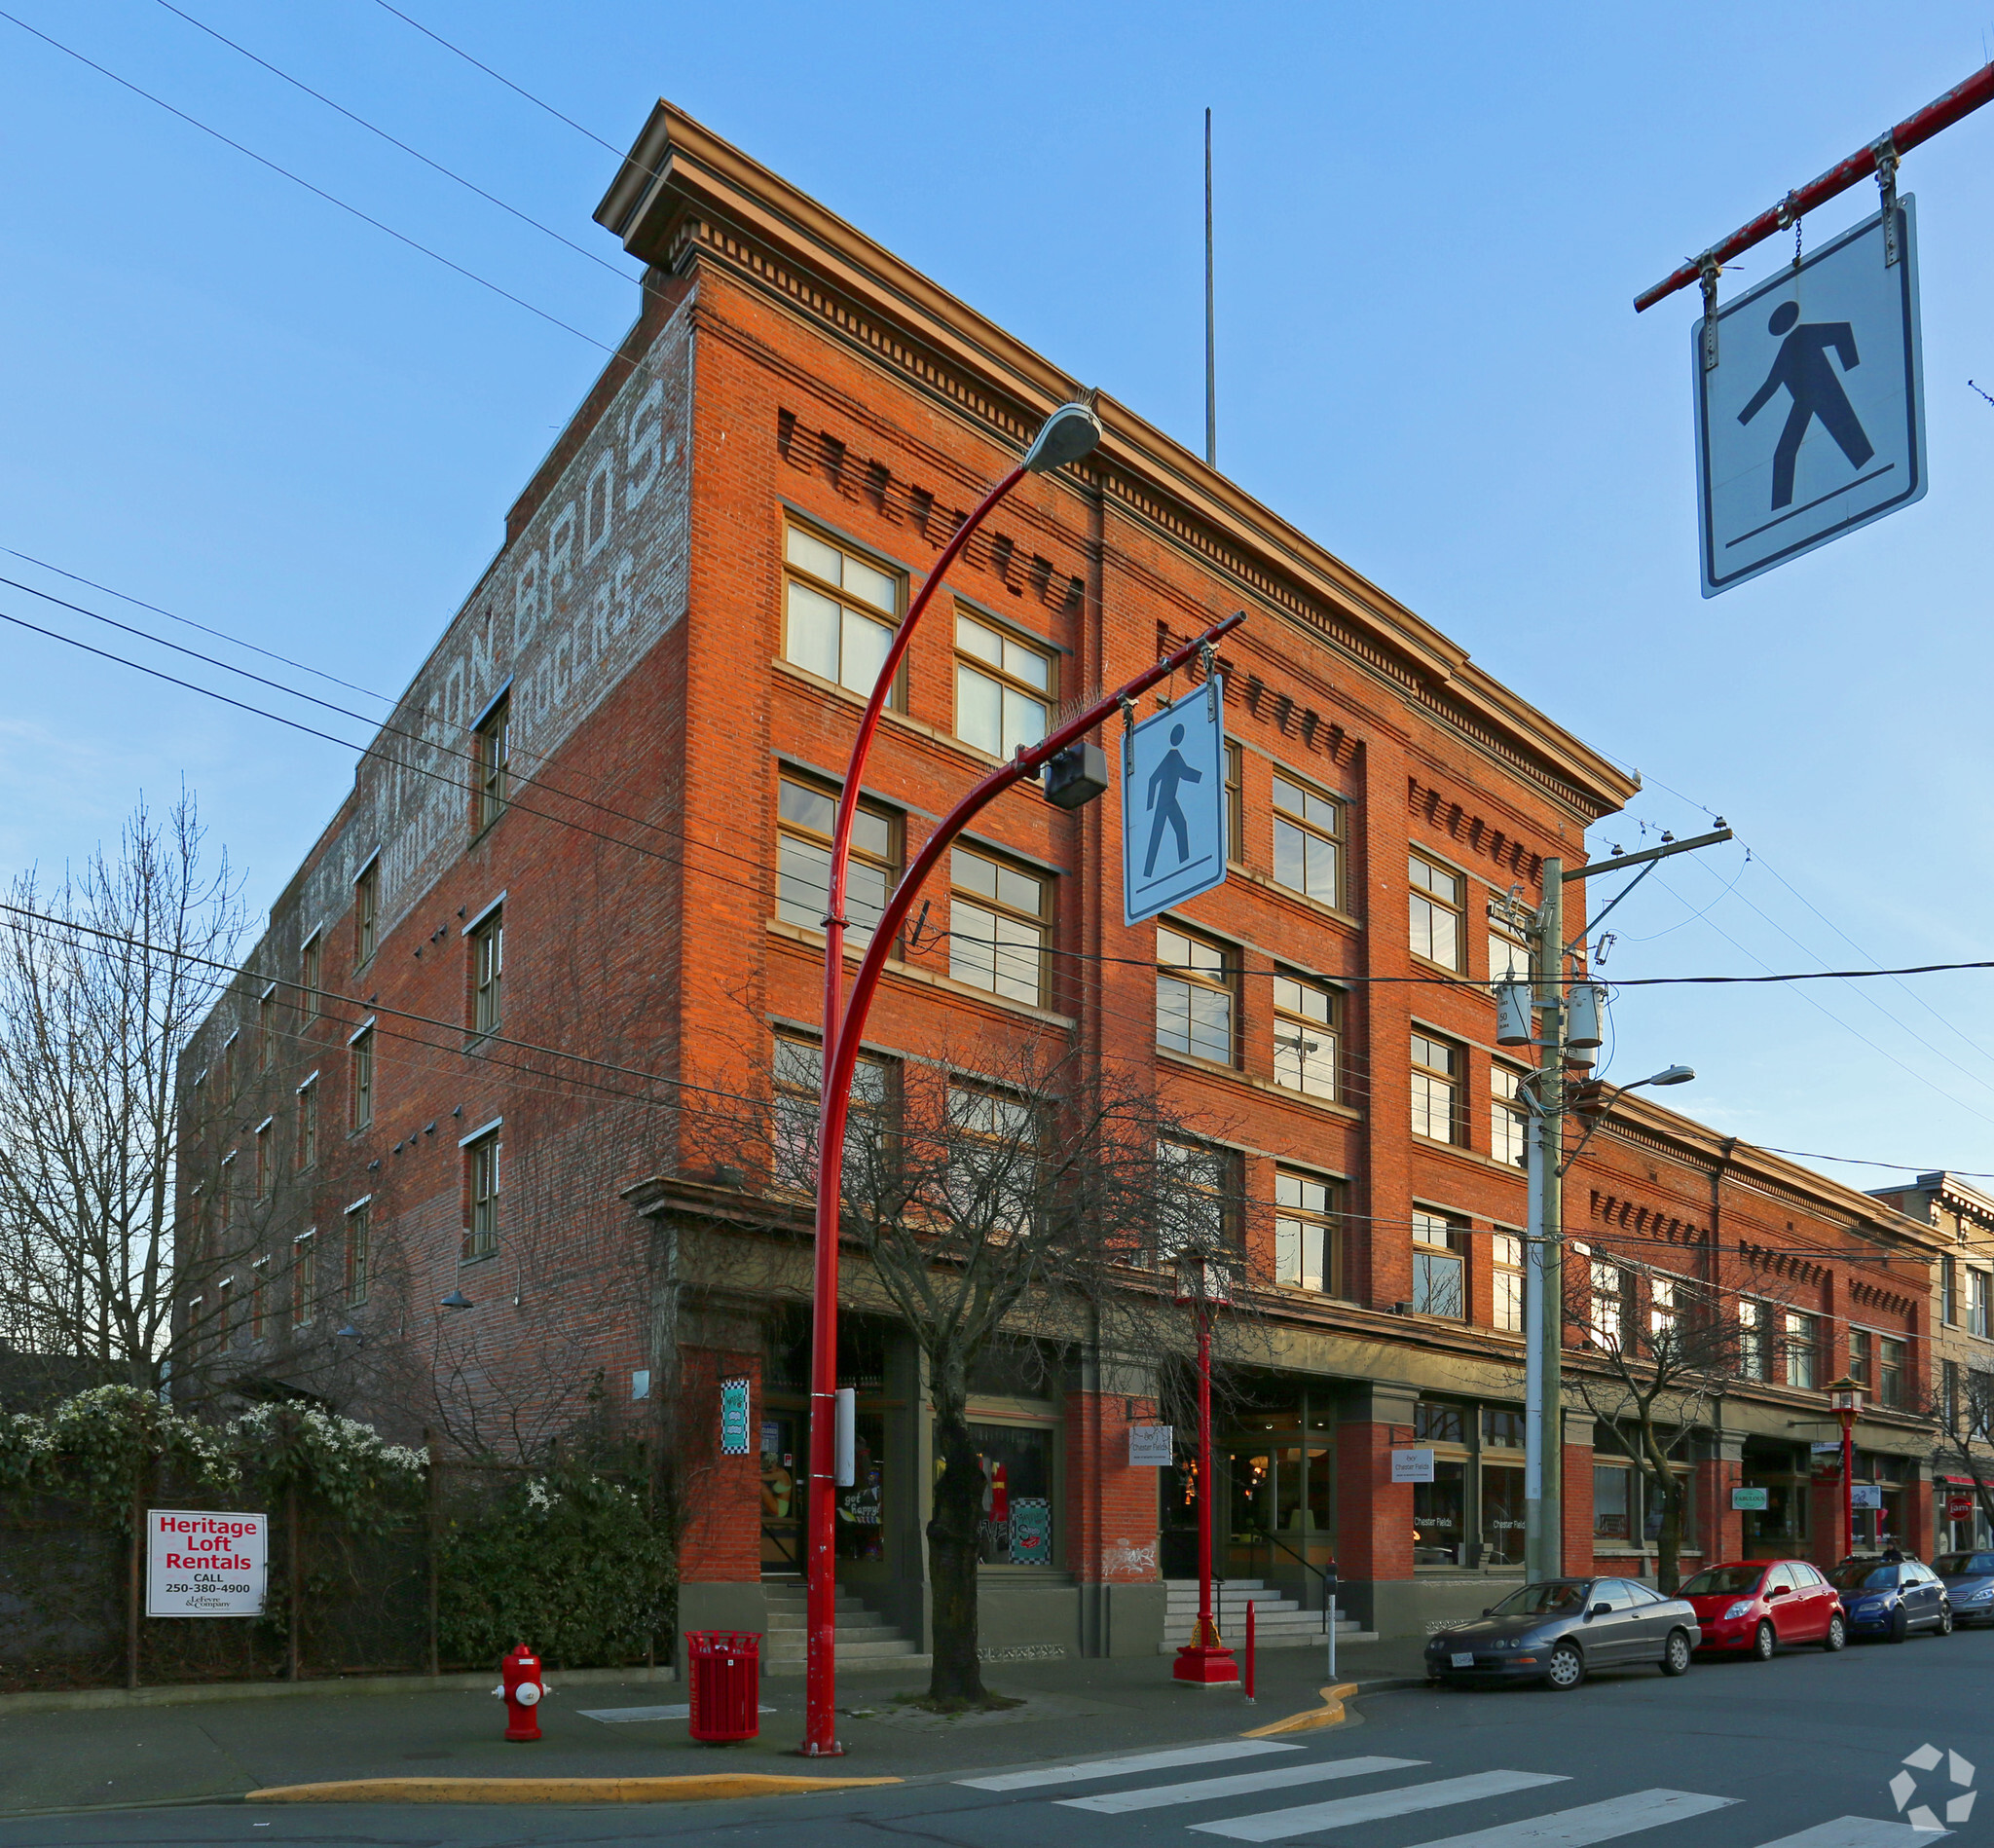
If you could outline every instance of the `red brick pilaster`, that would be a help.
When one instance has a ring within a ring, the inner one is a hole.
[[[1066,1400],[1066,1562],[1069,1571],[1083,1582],[1140,1582],[1158,1577],[1159,1469],[1128,1464],[1128,1426],[1156,1423],[1158,1411],[1155,1399],[1092,1391],[1072,1391]]]
[[[757,1354],[688,1348],[683,1350],[680,1458],[686,1513],[680,1544],[680,1580],[689,1583],[747,1582],[760,1579],[760,1467],[756,1439],[760,1409],[760,1362]],[[750,1380],[750,1454],[726,1458],[720,1454],[720,1381],[745,1376]]]

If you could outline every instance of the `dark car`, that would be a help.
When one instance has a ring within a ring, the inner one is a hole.
[[[1932,1570],[1916,1560],[1889,1561],[1860,1557],[1843,1560],[1828,1575],[1838,1593],[1852,1637],[1875,1637],[1901,1644],[1912,1630],[1928,1630],[1940,1635],[1950,1634],[1954,1626],[1953,1607],[1945,1586]]]
[[[1836,1591],[1807,1561],[1776,1560],[1728,1563],[1705,1568],[1682,1584],[1679,1595],[1695,1608],[1702,1628],[1701,1648],[1706,1651],[1740,1651],[1759,1660],[1769,1660],[1781,1645],[1812,1644],[1836,1652],[1847,1643],[1847,1622]]]
[[[1470,1685],[1539,1680],[1560,1690],[1576,1687],[1592,1669],[1653,1664],[1672,1677],[1686,1673],[1701,1633],[1694,1608],[1681,1599],[1666,1599],[1633,1580],[1602,1577],[1546,1580],[1523,1585],[1475,1621],[1454,1625],[1429,1639],[1424,1657],[1428,1681]]]
[[[1994,1624],[1994,1551],[1947,1553],[1935,1557],[1931,1567],[1945,1586],[1957,1625]]]

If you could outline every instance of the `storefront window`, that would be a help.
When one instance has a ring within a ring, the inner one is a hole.
[[[1594,1534],[1596,1539],[1628,1542],[1632,1539],[1633,1487],[1631,1470],[1624,1467],[1596,1465],[1593,1472],[1594,1492]]]
[[[763,1571],[794,1572],[803,1570],[803,1491],[806,1474],[804,1426],[800,1415],[774,1412],[762,1420],[760,1433],[760,1477],[761,1561]]]
[[[985,1480],[979,1556],[985,1564],[1046,1566],[1053,1565],[1052,1431],[1043,1427],[971,1424],[970,1435],[979,1452]]]
[[[1512,1464],[1483,1464],[1481,1472],[1481,1525],[1482,1564],[1486,1566],[1512,1566],[1524,1563],[1525,1527],[1524,1469]]]
[[[1435,1481],[1414,1485],[1414,1565],[1460,1565],[1465,1534],[1465,1506],[1466,1463],[1460,1461],[1435,1459]]]
[[[885,1420],[881,1413],[860,1414],[856,1421],[856,1449],[853,1486],[836,1490],[835,1554],[840,1559],[876,1562],[884,1559]]]

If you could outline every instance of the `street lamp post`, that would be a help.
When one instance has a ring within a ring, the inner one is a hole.
[[[1217,1505],[1212,1460],[1210,1334],[1212,1313],[1231,1300],[1230,1276],[1222,1261],[1208,1251],[1195,1250],[1180,1255],[1176,1262],[1176,1301],[1192,1309],[1198,1339],[1200,1513],[1198,1531],[1200,1604],[1196,1628],[1190,1641],[1180,1648],[1172,1671],[1176,1681],[1202,1685],[1231,1683],[1239,1678],[1233,1652],[1223,1645],[1213,1611],[1212,1534]]]
[[[1861,1409],[1862,1389],[1856,1381],[1846,1375],[1831,1384],[1828,1389],[1829,1404],[1839,1420],[1841,1434],[1842,1531],[1845,1541],[1843,1558],[1855,1553],[1853,1528],[1853,1428]]]

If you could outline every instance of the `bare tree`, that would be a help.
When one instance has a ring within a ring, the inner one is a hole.
[[[1097,1069],[1065,1043],[1050,1037],[1014,1047],[894,1064],[863,1058],[855,1082],[842,1183],[844,1236],[863,1256],[845,1269],[844,1305],[891,1312],[905,1324],[925,1359],[940,1471],[927,1529],[934,1633],[930,1702],[948,1707],[986,1702],[978,1654],[978,1570],[985,1521],[986,1472],[968,1418],[972,1380],[982,1357],[1001,1348],[1015,1361],[1050,1371],[1074,1351],[1154,1381],[1161,1397],[1179,1389],[1194,1330],[1173,1297],[1172,1259],[1191,1249],[1215,1251],[1237,1264],[1241,1247],[1237,1177],[1231,1155],[1162,1109],[1154,1095]],[[774,1106],[736,1147],[732,1160],[769,1178],[775,1194],[809,1197],[816,1185],[816,1049],[778,1039]],[[1218,1350],[1244,1353],[1253,1318],[1239,1312],[1220,1320]]]
[[[1990,1529],[1994,1531],[1994,1374],[1971,1370],[1949,1379],[1925,1412],[1936,1425],[1933,1461],[1936,1469],[1970,1480],[1976,1502]]]
[[[0,921],[0,1313],[8,1340],[34,1351],[77,1357],[138,1387],[155,1386],[173,1340],[176,1056],[222,986],[246,920],[226,854],[208,857],[193,795],[186,794],[160,818],[140,803],[124,829],[115,857],[100,850],[51,888],[32,870],[16,880]]]
[[[1687,1480],[1676,1465],[1684,1459],[1691,1432],[1708,1423],[1712,1402],[1740,1372],[1757,1375],[1771,1355],[1753,1344],[1769,1338],[1769,1331],[1747,1331],[1725,1302],[1703,1281],[1622,1261],[1606,1251],[1574,1245],[1565,1264],[1565,1321],[1580,1351],[1567,1361],[1567,1379],[1597,1423],[1608,1429],[1637,1471],[1651,1505],[1661,1502],[1656,1578],[1663,1592],[1673,1595],[1680,1580],[1680,1556],[1687,1504]]]

